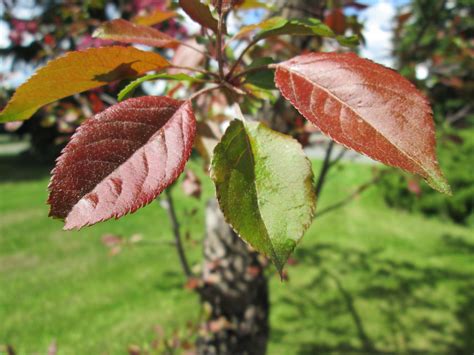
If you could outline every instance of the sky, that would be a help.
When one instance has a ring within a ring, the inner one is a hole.
[[[366,46],[361,48],[360,55],[373,60],[381,64],[393,67],[394,63],[393,59],[391,55],[392,47],[391,29],[393,25],[394,16],[398,7],[408,4],[411,0],[357,0],[370,6],[359,14],[360,18],[364,23],[364,35],[366,39]],[[8,27],[5,21],[0,21],[0,48],[5,47],[9,45],[8,32]],[[31,70],[25,67],[23,73],[12,78],[12,82],[4,83],[6,85],[16,87],[31,74]],[[35,11],[31,7],[32,0],[21,0],[18,2],[23,5],[19,11],[25,11],[25,7],[28,12]],[[247,17],[245,22],[253,22],[258,21],[258,16],[252,15]],[[0,59],[0,72],[4,71],[7,64],[4,60]],[[3,13],[3,1],[0,1],[0,19]],[[189,25],[199,28],[190,19]],[[20,17],[26,14],[18,13]]]
[[[409,0],[360,0],[360,2],[371,6],[361,13],[360,17],[364,24],[364,36],[366,39],[366,46],[362,47],[360,53],[362,57],[366,57],[386,66],[393,67],[394,61],[391,54],[393,49],[392,40],[392,29],[394,25],[394,18],[398,7],[409,4]]]

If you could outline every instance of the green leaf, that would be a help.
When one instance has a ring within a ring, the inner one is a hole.
[[[259,29],[254,38],[256,41],[270,37],[282,35],[305,36],[313,36],[315,35],[323,37],[335,38],[342,46],[352,46],[357,45],[359,41],[357,36],[343,37],[345,36],[336,36],[329,26],[314,18],[300,19],[287,19],[280,17],[273,17],[259,23],[243,27],[233,38],[236,39],[245,37]]]
[[[215,150],[211,168],[211,176],[216,186],[217,198],[227,221],[243,239],[258,251],[268,256],[281,273],[285,263],[311,222],[315,208],[315,195],[312,183],[313,175],[310,162],[306,157],[300,144],[290,137],[274,131],[260,123],[235,120],[230,125]]]
[[[258,40],[274,36],[283,35],[304,35],[302,36],[311,35],[318,35],[324,37],[334,37],[333,31],[326,25],[319,20],[315,19],[292,19],[288,20],[281,18],[280,19],[276,18],[273,26],[270,26],[257,33],[256,38]]]
[[[137,87],[141,85],[142,83],[147,81],[160,79],[169,80],[187,81],[191,82],[196,81],[201,81],[198,79],[182,73],[177,74],[152,74],[146,75],[133,81],[120,91],[118,95],[118,101],[122,101],[128,98],[133,94]]]
[[[344,37],[346,36],[336,36],[336,40],[343,46],[352,47],[359,45],[360,43],[359,37],[356,35],[351,35],[351,36]]]

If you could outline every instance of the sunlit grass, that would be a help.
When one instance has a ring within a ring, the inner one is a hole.
[[[288,267],[289,282],[283,283],[271,276],[271,335],[270,354],[366,353],[372,351],[450,353],[470,347],[468,335],[473,326],[472,319],[465,315],[473,312],[474,240],[468,229],[449,223],[386,208],[376,189],[372,188],[346,207],[316,219],[295,253],[296,265]],[[5,157],[0,164],[0,344],[12,344],[19,353],[44,352],[54,340],[60,353],[73,354],[124,353],[130,344],[148,345],[155,336],[154,326],[161,325],[168,334],[185,326],[187,321],[197,321],[200,311],[197,296],[183,288],[184,280],[173,246],[169,223],[164,210],[156,203],[118,221],[111,221],[77,232],[63,232],[61,222],[47,218],[47,168]],[[185,197],[178,187],[173,190],[184,231],[189,231],[191,238],[185,245],[193,264],[199,264],[203,231],[203,203],[213,192],[209,179],[204,179],[204,195],[201,202]],[[371,176],[371,166],[349,165],[332,172],[317,207],[322,208],[340,199]],[[128,237],[139,233],[144,240],[111,257],[100,237],[108,233]],[[200,172],[200,164],[194,161],[193,168]]]

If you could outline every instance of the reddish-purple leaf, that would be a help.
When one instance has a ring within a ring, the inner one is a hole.
[[[208,6],[200,2],[200,0],[178,0],[181,7],[190,18],[194,21],[198,23],[202,26],[211,29],[216,33],[218,32],[218,22],[213,16]]]
[[[170,48],[175,48],[180,42],[172,37],[151,27],[137,24],[121,19],[118,19],[106,22],[96,29],[93,35],[94,37],[121,42],[126,43],[133,43],[142,44],[155,47]]]
[[[167,97],[150,97],[130,99],[113,106],[84,122],[74,135],[57,162],[49,188],[50,192],[48,202],[51,206],[50,216],[61,218],[65,218],[65,229],[79,228],[112,218],[117,218],[134,211],[150,202],[156,197],[180,175],[190,155],[195,135],[195,119],[190,102],[172,99]]]
[[[439,167],[436,157],[435,133],[432,112],[427,99],[407,80],[394,71],[350,53],[308,53],[276,65],[275,82],[285,98],[289,100],[303,115],[323,132],[338,142],[385,164],[401,168],[407,171],[421,175],[434,188],[442,192],[450,193],[450,188]]]

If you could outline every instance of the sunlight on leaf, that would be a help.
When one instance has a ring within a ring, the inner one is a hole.
[[[113,106],[84,122],[74,135],[58,159],[49,187],[50,217],[65,218],[65,229],[77,229],[113,218],[118,218],[128,213],[133,212],[152,201],[181,174],[192,150],[196,128],[195,118],[189,101],[176,100],[166,97],[147,96],[128,100]]]
[[[439,167],[436,157],[435,129],[430,106],[427,99],[413,84],[396,72],[352,53],[308,53],[276,65],[275,82],[285,98],[291,102],[303,115],[324,133],[339,143],[384,163],[422,176],[434,189],[450,195],[450,188]]]
[[[219,204],[227,221],[243,239],[258,251],[263,253],[271,259],[280,273],[289,256],[311,223],[315,207],[315,196],[313,186],[313,175],[310,162],[305,155],[300,144],[291,137],[272,130],[260,123],[236,120],[231,123],[221,141],[215,148],[212,163],[211,176],[215,184]]]
[[[111,83],[117,80],[139,76],[149,71],[162,69],[170,65],[168,61],[156,53],[142,51],[132,47],[123,47],[113,46],[111,47],[93,48],[81,51],[70,52],[64,56],[51,61],[41,68],[27,81],[19,87],[6,107],[0,114],[0,122],[25,120],[29,118],[42,106],[68,96]]]

